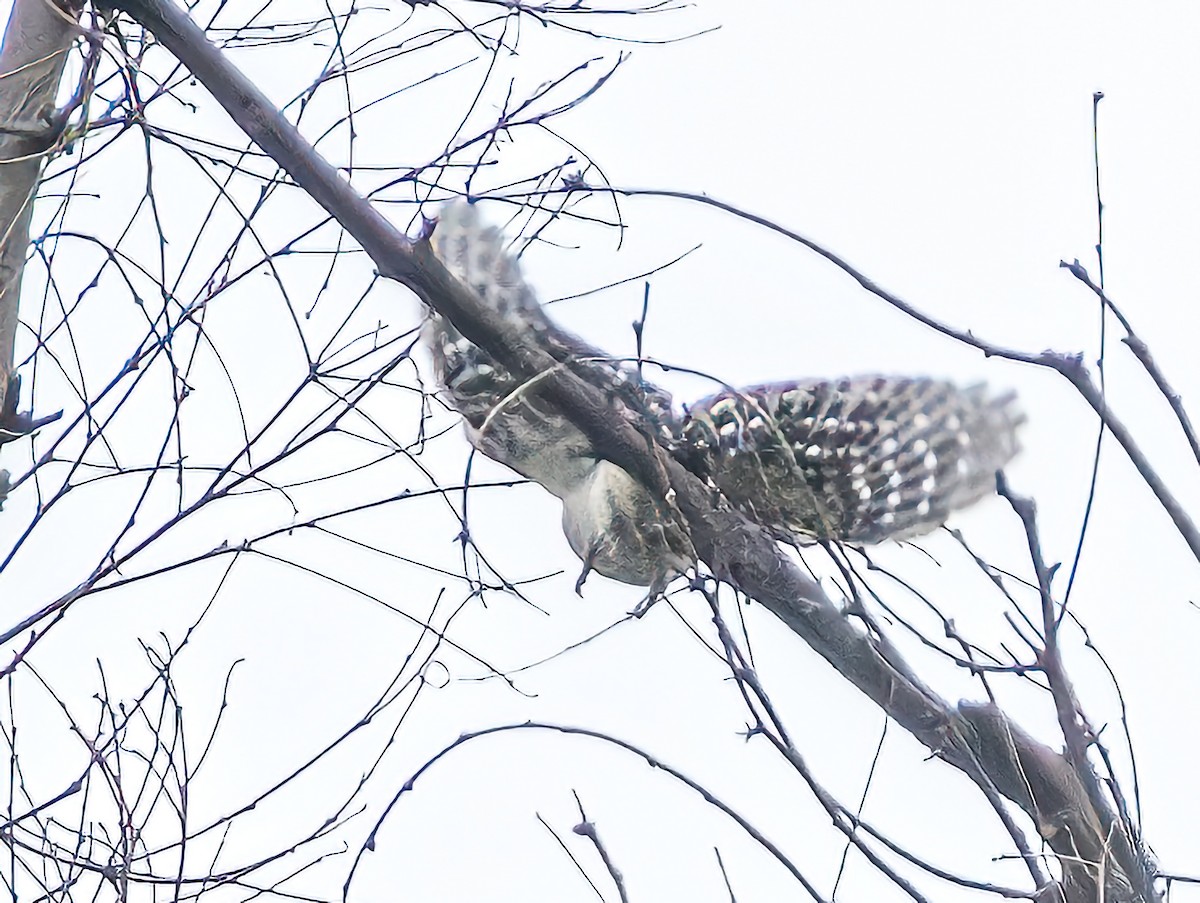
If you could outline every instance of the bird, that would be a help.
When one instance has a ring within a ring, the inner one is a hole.
[[[693,403],[676,406],[670,393],[646,380],[639,365],[608,354],[557,325],[542,306],[498,228],[484,224],[475,204],[454,200],[440,209],[430,241],[440,261],[482,301],[577,375],[603,391],[616,416],[626,418],[701,479],[720,497],[778,538],[792,543],[819,540],[868,545],[920,537],[942,526],[952,514],[978,502],[995,488],[995,474],[1019,452],[1018,429],[1025,420],[1012,391],[992,392],[983,382],[961,387],[950,381],[927,376],[877,375],[798,379],[723,390]],[[511,373],[435,311],[430,311],[422,332],[444,399],[463,416],[468,439],[479,452],[538,483],[563,502],[563,534],[585,566],[575,587],[580,590],[589,571],[659,593],[671,579],[697,565],[684,523],[669,503],[652,495],[637,478],[599,454],[585,434],[540,391],[539,376],[527,379]]]

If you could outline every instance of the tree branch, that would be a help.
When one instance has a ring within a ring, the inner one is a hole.
[[[19,297],[28,245],[33,204],[44,161],[62,132],[65,117],[56,110],[55,101],[69,51],[80,32],[78,24],[83,0],[15,0],[0,50],[0,445],[28,432],[42,422],[16,413],[19,384],[13,371]]]

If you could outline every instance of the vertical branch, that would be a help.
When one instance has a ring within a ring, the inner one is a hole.
[[[55,110],[55,101],[69,49],[80,32],[78,22],[83,0],[15,0],[0,50],[0,444],[26,431],[16,414],[14,359],[19,297],[29,236],[33,204],[46,153],[61,135],[63,120]]]
[[[1098,424],[1087,498],[1076,547],[1062,603],[1064,614],[1069,603],[1079,568],[1097,493],[1100,460],[1106,428],[1105,419],[1101,416]],[[1101,192],[1098,128],[1099,103],[1104,97],[1103,92],[1097,91],[1093,95],[1093,146],[1095,191],[1097,222],[1097,241],[1095,247],[1101,281],[1103,285],[1103,216],[1104,208]],[[1106,400],[1107,396],[1106,390],[1107,312],[1102,300],[1099,306],[1099,353],[1097,362],[1100,396]]]
[[[1100,102],[1104,99],[1103,91],[1096,91],[1093,95],[1093,139],[1095,192],[1097,215],[1097,242],[1095,248],[1097,256],[1098,269],[1101,287],[1104,283],[1103,232],[1103,223],[1104,205],[1102,200],[1098,132],[1098,114]]]
[[[1122,874],[1130,883],[1130,895],[1145,900],[1158,899],[1154,883],[1154,867],[1139,846],[1135,830],[1123,808],[1115,812],[1088,758],[1089,747],[1095,742],[1096,734],[1087,721],[1063,661],[1059,644],[1060,616],[1057,612],[1051,587],[1052,572],[1043,559],[1033,500],[1013,494],[1001,473],[997,475],[997,492],[1008,501],[1022,522],[1039,591],[1042,617],[1043,647],[1039,654],[1039,663],[1048,681],[1065,744],[1065,756],[1089,802],[1091,811],[1098,820],[1096,837],[1104,841],[1097,849],[1081,850],[1077,866],[1095,870],[1095,883],[1107,887],[1112,877]],[[1125,886],[1117,885],[1111,899],[1124,899]]]

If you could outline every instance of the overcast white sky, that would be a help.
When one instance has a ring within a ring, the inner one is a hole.
[[[518,57],[503,61],[519,96],[588,57],[633,51],[606,87],[552,127],[590,154],[614,185],[702,191],[778,221],[827,246],[924,311],[1008,346],[1098,353],[1096,303],[1057,263],[1078,257],[1096,274],[1091,94],[1099,89],[1107,284],[1187,403],[1199,397],[1195,263],[1200,202],[1200,19],[1189,4],[764,3],[706,4],[641,20],[655,37],[721,27],[692,41],[661,46],[594,43],[525,23]],[[463,602],[463,582],[311,531],[263,545],[293,565],[247,556],[217,590],[226,560],[83,600],[30,657],[82,725],[95,725],[101,659],[111,699],[128,698],[153,677],[137,644],[165,630],[174,640],[216,595],[176,674],[196,756],[219,705],[225,670],[240,658],[215,748],[191,791],[192,825],[203,825],[256,796],[355,723],[397,670],[419,634],[403,613],[423,619],[444,587],[443,607]],[[544,299],[575,295],[701,249],[652,279],[647,354],[736,383],[869,371],[931,373],[1018,389],[1029,420],[1010,481],[1037,499],[1047,559],[1071,560],[1086,497],[1096,427],[1083,402],[1055,375],[985,358],[905,319],[812,253],[762,229],[683,201],[632,198],[621,207],[629,230],[561,229],[525,253],[525,271]],[[637,900],[729,900],[712,848],[719,847],[738,901],[803,899],[792,876],[704,801],[629,754],[586,738],[527,732],[477,740],[440,761],[393,810],[353,884],[351,900],[558,901],[596,898],[536,816],[554,826],[610,900],[617,899],[592,849],[573,834],[577,790]],[[725,668],[694,635],[715,636],[703,600],[680,594],[676,602],[501,682],[464,654],[438,652],[440,688],[425,688],[361,796],[367,811],[320,849],[350,848],[285,887],[336,898],[354,854],[389,799],[416,768],[462,732],[534,718],[610,732],[689,774],[743,813],[828,895],[843,845],[807,791],[762,741],[743,741],[747,714]],[[1119,449],[1106,442],[1094,518],[1072,604],[1121,682],[1137,753],[1145,834],[1166,870],[1200,873],[1195,827],[1197,563]],[[453,641],[502,671],[542,661],[621,619],[640,592],[593,575],[581,600],[572,591],[579,566],[562,537],[557,503],[532,485],[471,494],[471,533],[489,560],[512,581],[562,571],[523,590],[544,612],[499,592],[469,601],[448,630]],[[864,815],[920,855],[979,880],[1021,883],[1006,836],[978,793],[894,726],[888,731]],[[858,799],[885,723],[881,714],[769,614],[753,606],[744,613],[760,676],[816,776],[850,805]],[[0,623],[14,623],[85,579],[127,515],[137,488],[101,484],[70,495],[0,576]],[[251,429],[262,425],[306,370],[277,283],[261,274],[217,297],[206,321]],[[352,790],[395,727],[392,709],[288,791],[235,822],[219,861],[227,869],[311,834]],[[483,76],[485,60],[370,109],[356,121],[355,165],[409,166],[439,148]],[[996,596],[946,535],[881,552],[980,643],[1013,643]],[[1108,360],[1109,397],[1186,507],[1198,511],[1200,474],[1162,399],[1116,342]],[[437,499],[394,504],[330,526],[388,553],[461,573],[456,521]],[[40,800],[60,792],[87,764],[63,714],[24,670],[12,683],[27,785]],[[145,148],[133,134],[83,167],[69,227],[117,241],[116,227],[143,196]],[[85,297],[73,339],[91,391],[111,380],[145,327],[127,289],[111,278]],[[291,522],[291,507],[271,493],[214,509],[137,561],[133,573]],[[192,462],[218,461],[240,445],[236,404],[212,356],[198,353],[184,442]],[[176,273],[214,189],[190,161],[158,145],[155,192]],[[632,354],[642,280],[552,307],[571,328],[611,351]],[[295,491],[302,518],[430,483],[399,457],[361,474]],[[312,85],[329,50],[305,41],[240,51],[236,57],[277,101],[289,101]],[[990,561],[1026,576],[1030,571],[1017,519],[994,499],[953,521]],[[1116,697],[1106,673],[1071,629],[1067,656],[1090,714],[1126,769]],[[354,75],[356,105],[480,52],[465,39]],[[126,467],[152,459],[162,440],[162,379],[112,432]],[[370,265],[347,260],[303,329],[318,348],[368,285]],[[185,85],[187,106],[156,102],[160,124],[242,145],[208,96]],[[398,286],[375,286],[354,322],[401,331],[419,322],[419,306]],[[277,196],[254,223],[272,251],[318,218],[305,200]],[[362,441],[327,441],[285,469],[292,480],[330,472],[370,456]],[[1049,699],[1014,686],[1003,699],[1022,723],[1052,745],[1060,744]],[[425,448],[419,463],[449,485],[461,481],[467,443],[454,428]],[[564,155],[562,146],[517,130],[498,173],[518,175]],[[401,443],[414,439],[417,405],[399,389],[374,397],[368,409]],[[297,311],[309,308],[327,263],[293,256],[277,261]],[[839,900],[901,900],[852,852]],[[896,636],[941,693],[980,699],[979,687]],[[58,261],[66,299],[82,291],[101,257],[71,244]],[[28,487],[0,515],[0,551],[16,542],[38,500]],[[306,118],[306,135],[320,135],[346,103],[342,87],[325,86]],[[355,16],[352,44],[404,21],[405,3]],[[44,367],[38,407],[78,410],[78,399]],[[160,252],[145,216],[124,250],[152,268]],[[326,4],[288,0],[259,21],[321,19]],[[211,267],[237,227],[227,213],[198,251]],[[887,600],[937,636],[940,628],[913,597],[892,589]],[[171,510],[169,479],[133,532],[147,535]],[[941,902],[980,896],[924,877],[919,885]],[[17,474],[28,466],[29,446],[5,448],[0,464]],[[418,8],[408,31],[450,23],[439,9]],[[344,127],[320,146],[339,165],[348,162]],[[662,379],[685,401],[707,385],[671,374]],[[640,21],[611,18],[596,25],[638,35]],[[199,292],[204,264],[183,279],[180,295]],[[477,460],[475,479],[504,478],[503,468]],[[37,301],[42,275],[32,268],[26,290]],[[237,188],[248,211],[258,185]],[[369,189],[382,179],[364,171],[354,181]],[[406,227],[411,207],[386,207]],[[1174,900],[1200,899],[1183,885]]]

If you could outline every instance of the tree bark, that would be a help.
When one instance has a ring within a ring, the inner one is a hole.
[[[83,0],[15,0],[0,49],[0,246],[0,444],[27,431],[29,421],[16,415],[18,383],[15,377],[15,344],[18,321],[18,302],[30,239],[29,232],[36,191],[46,157],[61,135],[63,123],[55,104],[69,50],[81,32],[78,23]]]

